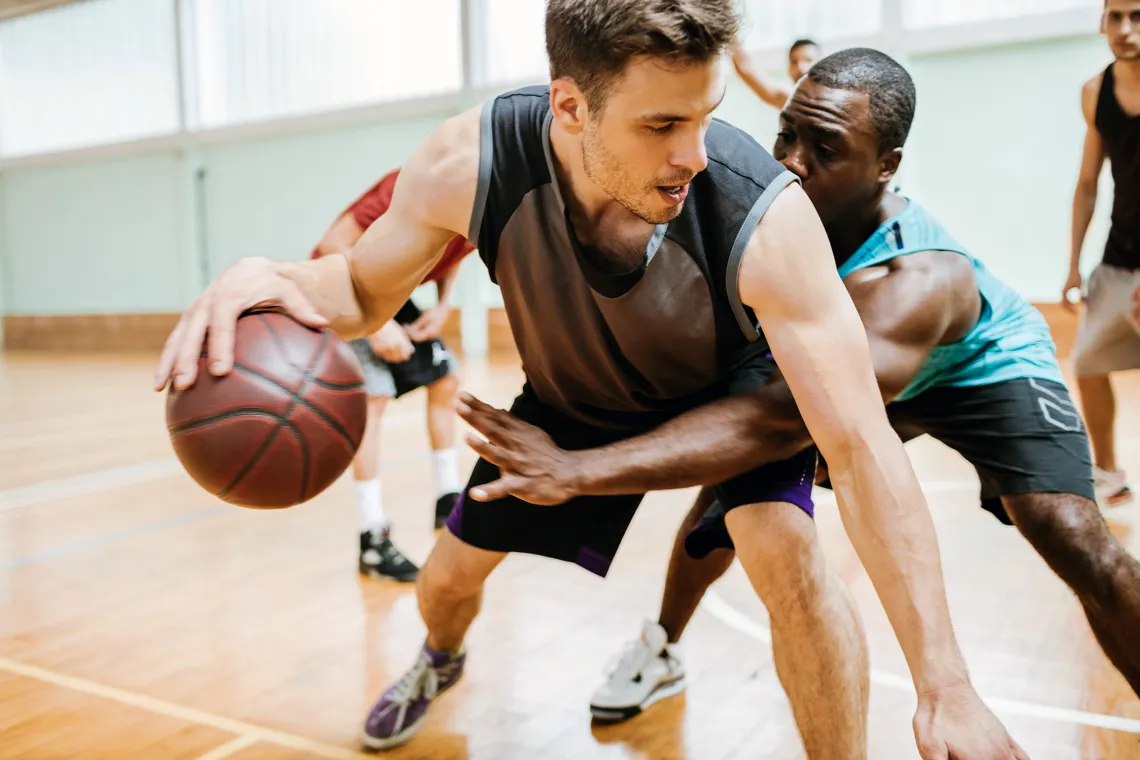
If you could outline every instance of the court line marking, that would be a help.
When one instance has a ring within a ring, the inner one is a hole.
[[[1043,705],[1015,700],[981,696],[984,702],[996,712],[1113,730],[1140,735],[1140,720]],[[768,645],[772,643],[770,630],[735,608],[724,600],[710,587],[699,605],[724,624],[749,637]],[[878,685],[915,694],[911,679],[871,668],[870,680]]]
[[[81,496],[154,481],[179,475],[185,472],[177,458],[170,457],[48,480],[26,486],[0,491],[0,513],[77,496]],[[418,454],[381,462],[381,470],[399,467],[430,458],[430,454]]]
[[[187,524],[223,514],[234,512],[238,507],[223,504],[206,510],[198,510],[173,516],[156,521],[89,538],[77,540],[38,552],[5,561],[0,561],[0,571],[55,558],[87,549],[101,546],[121,540]]]
[[[308,752],[332,760],[375,760],[375,756],[326,744],[282,731],[268,728],[184,706],[66,674],[0,657],[0,670],[116,702],[187,722],[217,729],[241,738],[250,738],[288,748]]]
[[[244,734],[196,758],[196,760],[222,760],[255,744],[259,741],[258,737],[250,734]]]

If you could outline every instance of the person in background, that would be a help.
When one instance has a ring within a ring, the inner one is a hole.
[[[381,419],[389,402],[421,387],[427,388],[427,420],[431,446],[436,497],[435,528],[442,528],[457,500],[461,487],[455,438],[455,405],[460,383],[457,363],[439,337],[450,312],[450,297],[461,260],[475,248],[458,235],[447,244],[442,258],[422,282],[434,282],[438,290],[437,305],[423,312],[410,300],[376,333],[351,343],[362,365],[368,396],[368,418],[365,436],[353,464],[360,521],[360,574],[410,583],[416,579],[419,569],[391,542],[389,521],[384,512],[379,464]],[[388,210],[400,170],[393,170],[359,197],[327,230],[310,257],[349,252],[372,223]]]
[[[1082,110],[1087,126],[1082,163],[1074,197],[1070,268],[1062,293],[1062,304],[1075,311],[1070,294],[1081,289],[1083,282],[1079,264],[1084,241],[1096,205],[1099,177],[1106,158],[1110,162],[1115,186],[1109,235],[1102,259],[1090,277],[1073,357],[1081,404],[1092,445],[1097,496],[1102,507],[1123,505],[1133,498],[1125,473],[1117,464],[1115,446],[1115,396],[1109,376],[1114,372],[1140,368],[1140,337],[1135,316],[1140,285],[1140,0],[1106,0],[1102,27],[1115,61],[1082,86]]]
[[[793,43],[788,52],[788,66],[787,71],[790,81],[786,83],[775,81],[757,67],[742,45],[738,43],[732,48],[732,59],[734,67],[740,77],[757,96],[768,105],[781,110],[789,97],[795,84],[821,57],[821,50],[818,44],[810,39],[800,39]]]

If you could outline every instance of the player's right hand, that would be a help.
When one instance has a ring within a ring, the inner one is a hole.
[[[216,278],[185,312],[166,341],[155,375],[154,389],[161,392],[172,379],[175,389],[185,389],[195,382],[204,341],[208,338],[207,352],[209,373],[218,376],[227,374],[233,366],[234,333],[238,318],[248,310],[257,308],[282,310],[301,323],[313,327],[326,327],[329,321],[318,313],[294,281],[281,276],[277,264],[266,258],[245,258],[238,261]]]
[[[408,361],[415,352],[415,348],[404,327],[392,319],[368,339],[374,353],[381,358],[390,363],[400,363]]]
[[[1082,275],[1079,270],[1074,270],[1069,273],[1062,290],[1062,296],[1061,303],[1064,308],[1070,311],[1076,311],[1076,303],[1079,303],[1081,299],[1079,296],[1083,281]],[[1078,297],[1075,303],[1069,300],[1070,294],[1074,289],[1078,291]]]

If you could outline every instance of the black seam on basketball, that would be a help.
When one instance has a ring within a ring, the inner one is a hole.
[[[271,418],[279,422],[287,422],[286,418],[276,413],[259,408],[242,408],[221,413],[172,426],[168,426],[168,433],[174,435],[222,420],[232,418],[244,416],[259,416]]]
[[[301,477],[300,492],[298,502],[301,503],[307,500],[308,496],[308,485],[310,473],[310,461],[308,445],[306,440],[301,430],[295,426],[290,426],[293,432],[300,448],[301,452]]]
[[[293,424],[287,419],[279,419],[278,424],[264,439],[259,447],[226,487],[216,494],[220,498],[225,499],[240,483],[249,473],[275,440],[283,427],[295,429]]]
[[[264,313],[259,313],[254,315],[258,318],[265,328],[287,364],[292,368],[304,372],[303,368],[291,360],[285,346],[274,329],[271,322],[265,317]]]
[[[293,402],[285,411],[285,415],[289,414],[298,402],[318,416],[339,434],[355,449],[352,438],[348,433],[339,423],[318,407],[274,380],[252,368],[235,363],[234,369],[259,379],[271,385],[275,388],[289,395]]]
[[[349,391],[358,390],[364,387],[364,382],[344,383],[332,383],[313,377],[311,379],[313,384],[326,390],[339,391]]]

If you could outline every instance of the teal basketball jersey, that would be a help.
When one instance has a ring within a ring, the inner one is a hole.
[[[1018,378],[1041,378],[1064,384],[1050,331],[1042,315],[1010,286],[996,277],[948,233],[943,226],[918,204],[908,199],[908,207],[884,223],[839,269],[841,277],[863,268],[882,264],[898,257],[927,250],[944,250],[961,254],[971,261],[982,301],[981,315],[969,333],[958,342],[935,347],[913,380],[895,400],[903,401],[936,386],[981,386]]]

